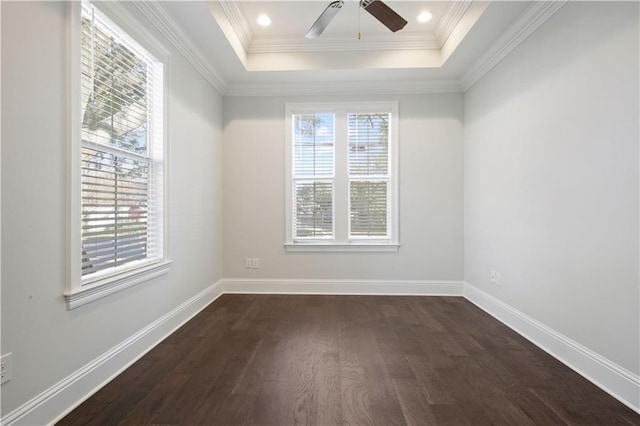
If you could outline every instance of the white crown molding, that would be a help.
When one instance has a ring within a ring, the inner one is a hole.
[[[226,87],[226,82],[200,52],[191,42],[189,38],[186,34],[163,7],[156,1],[135,1],[131,2],[168,40],[191,64],[205,79],[211,86],[221,94],[224,94]]]
[[[19,422],[23,424],[54,424],[153,348],[223,294],[222,280],[205,289],[115,346],[0,419],[0,424],[9,425]]]
[[[408,295],[425,296],[463,296],[463,283],[459,281],[402,280],[364,280],[308,279],[230,279],[222,279],[225,294],[312,294],[351,295],[385,295],[404,296]]]
[[[524,12],[469,69],[460,79],[460,86],[465,92],[481,79],[494,67],[505,58],[518,46],[563,6],[568,0],[553,0],[551,1],[534,1]]]
[[[441,18],[435,26],[434,31],[435,36],[439,43],[438,48],[442,47],[448,38],[454,30],[464,15],[466,11],[471,4],[473,0],[461,0],[459,1],[452,1],[448,2],[447,6]]]
[[[437,50],[441,47],[437,38],[432,34],[424,34],[406,33],[404,34],[395,34],[391,37],[387,35],[365,35],[359,40],[355,34],[346,34],[332,37],[328,36],[316,39],[302,39],[298,37],[254,37],[249,50],[249,54],[301,52],[326,52],[359,51],[402,50]]]
[[[254,34],[250,24],[238,1],[220,0],[219,3],[229,22],[233,30],[240,41],[246,53],[248,53],[253,40],[254,40]]]
[[[464,283],[464,297],[560,361],[636,412],[640,413],[640,377],[549,327],[491,295],[468,283]]]
[[[265,84],[229,84],[224,96],[231,97],[256,96],[286,96],[309,95],[330,95],[371,94],[378,95],[391,94],[395,95],[408,94],[453,93],[463,93],[459,84],[456,80],[423,80],[419,81],[338,81],[281,83]]]

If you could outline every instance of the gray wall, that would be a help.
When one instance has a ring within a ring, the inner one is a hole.
[[[352,97],[227,98],[224,104],[224,264],[225,278],[276,278],[439,280],[461,280],[463,275],[462,256],[463,250],[462,219],[462,158],[462,95],[414,95],[387,97]],[[284,164],[285,132],[284,115],[286,102],[381,100],[399,100],[399,152],[400,172],[399,179],[400,249],[398,253],[286,253],[284,248],[285,236],[285,195]],[[260,257],[260,270],[243,269],[245,257]]]
[[[569,2],[465,95],[465,280],[634,373],[639,373],[639,286],[638,271],[639,126],[638,3]],[[490,270],[501,271],[503,284],[499,287],[490,283]]]
[[[62,2],[2,2],[2,295],[2,353],[13,352],[13,380],[2,386],[2,415],[6,414],[173,309],[222,277],[222,224],[221,197],[222,99],[158,33],[153,33],[171,52],[169,103],[171,253],[175,261],[168,276],[148,282],[70,311],[66,309],[64,300],[66,257],[66,202],[68,98],[66,52],[66,4]]]

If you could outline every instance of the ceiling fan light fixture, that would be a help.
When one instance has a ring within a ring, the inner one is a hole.
[[[422,23],[425,23],[431,20],[432,19],[432,15],[431,13],[427,11],[422,11],[418,16],[417,20]]]

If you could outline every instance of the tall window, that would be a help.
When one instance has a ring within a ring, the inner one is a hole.
[[[125,276],[128,280],[142,269],[164,261],[164,227],[163,200],[164,196],[163,77],[163,64],[110,20],[90,2],[82,2],[79,19],[79,107],[75,108],[74,124],[78,127],[74,143],[78,170],[79,211],[78,223],[71,226],[79,226],[78,244],[70,255],[80,257],[72,263],[72,275],[81,277],[71,285],[70,293],[76,293]]]
[[[396,170],[397,158],[397,102],[379,103],[317,104],[287,104],[287,227],[286,246],[289,251],[306,250],[365,250],[396,251],[398,246]]]

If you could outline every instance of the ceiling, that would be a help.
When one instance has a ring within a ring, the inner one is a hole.
[[[224,95],[291,94],[346,92],[461,92],[486,67],[508,53],[558,9],[565,1],[485,1],[459,0],[453,1],[385,0],[386,4],[409,22],[403,30],[393,33],[367,12],[361,9],[356,0],[348,0],[320,37],[313,39],[304,38],[306,33],[331,0],[249,1],[192,1],[136,2],[138,8],[150,18]],[[429,11],[433,17],[428,23],[419,23],[416,18],[421,11]],[[267,27],[258,26],[257,17],[263,14],[268,15],[273,23]]]

